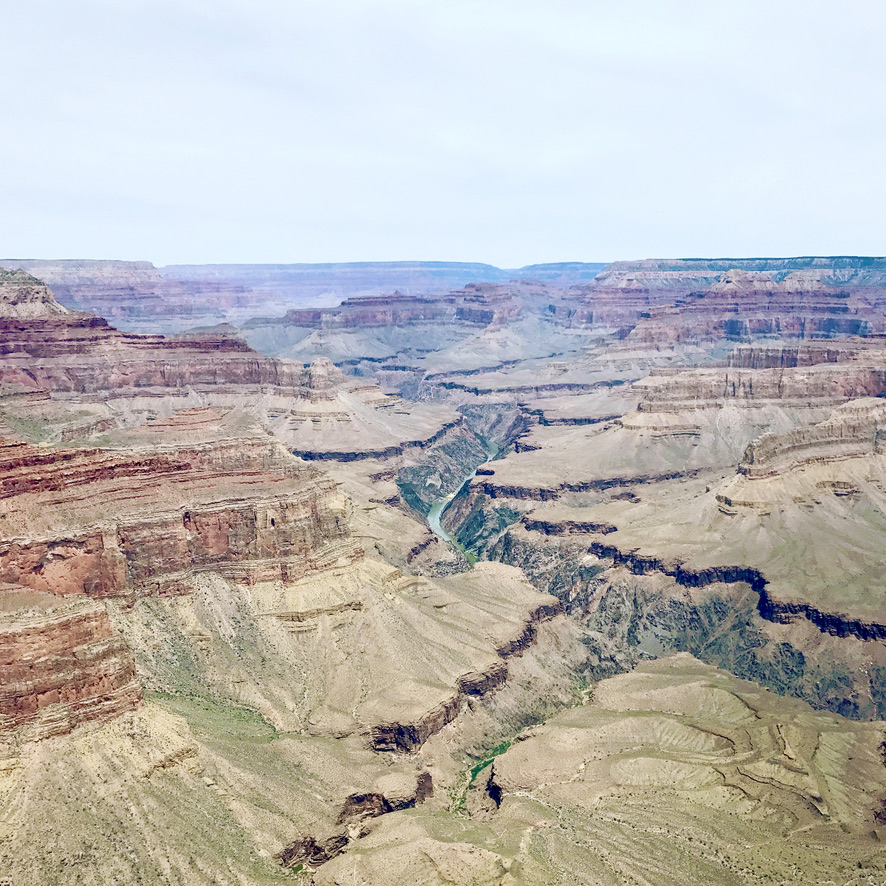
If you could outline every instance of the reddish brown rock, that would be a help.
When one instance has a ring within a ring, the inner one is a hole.
[[[300,389],[305,379],[303,366],[266,357],[252,350],[241,340],[227,336],[208,335],[177,339],[123,333],[108,325],[106,321],[93,315],[69,313],[62,316],[25,321],[0,316],[0,385],[19,385],[37,390],[83,395],[98,394],[111,397],[134,392],[150,394],[152,389],[210,388],[213,392],[244,385],[294,391]]]
[[[346,543],[340,554],[353,559],[361,550],[348,541],[343,506],[336,498],[334,484],[288,455],[282,445],[262,435],[247,434],[227,439],[174,446],[127,449],[52,449],[17,443],[0,444],[0,494],[5,508],[5,537],[0,543],[0,581],[58,594],[87,594],[102,597],[177,590],[180,574],[197,569],[213,569],[247,581],[262,577],[297,579],[319,565],[331,543]],[[210,410],[195,410],[149,426],[158,441],[185,434],[189,417],[198,426]]]
[[[22,611],[5,614],[0,623],[0,735],[29,725],[28,738],[41,738],[66,732],[83,722],[108,720],[141,704],[141,694],[131,653],[110,623],[106,610],[98,603],[80,600],[57,606],[24,591],[6,591],[3,595],[7,605],[17,597],[21,599]]]

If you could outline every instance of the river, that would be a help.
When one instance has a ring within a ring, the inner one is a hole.
[[[499,453],[500,449],[499,445],[493,441],[486,441],[488,458],[474,469],[465,479],[456,491],[444,498],[436,501],[431,507],[427,516],[427,521],[432,531],[443,540],[462,552],[471,564],[477,562],[477,556],[466,548],[443,527],[441,520],[444,511],[449,504],[472,480],[481,466],[495,459]]]

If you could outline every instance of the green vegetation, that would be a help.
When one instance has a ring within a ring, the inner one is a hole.
[[[467,793],[473,784],[478,774],[493,762],[495,758],[506,752],[513,743],[513,739],[507,739],[497,745],[489,751],[485,753],[483,757],[459,773],[449,790],[451,812],[457,813],[464,810],[466,801]]]
[[[52,437],[54,429],[51,423],[44,419],[24,416],[5,411],[0,413],[0,423],[5,423],[15,435],[22,437],[29,442],[35,443],[48,441]]]
[[[252,709],[236,705],[228,701],[216,701],[209,698],[155,691],[145,691],[145,698],[163,708],[185,718],[193,729],[212,735],[223,735],[230,740],[263,744],[269,743],[280,736],[275,727],[258,712]]]

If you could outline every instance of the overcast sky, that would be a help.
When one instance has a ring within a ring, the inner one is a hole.
[[[410,259],[480,261],[510,268],[533,262],[679,256],[886,254],[886,3],[806,0],[582,0],[88,0],[0,0],[0,256],[26,258],[92,257],[151,260],[155,263],[348,261]]]

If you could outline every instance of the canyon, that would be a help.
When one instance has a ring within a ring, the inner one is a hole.
[[[464,884],[876,882],[886,865],[886,608],[881,581],[886,522],[886,258],[807,257],[778,259],[685,259],[528,266],[512,271],[479,264],[430,262],[155,267],[148,262],[0,261],[0,794],[0,883]]]

